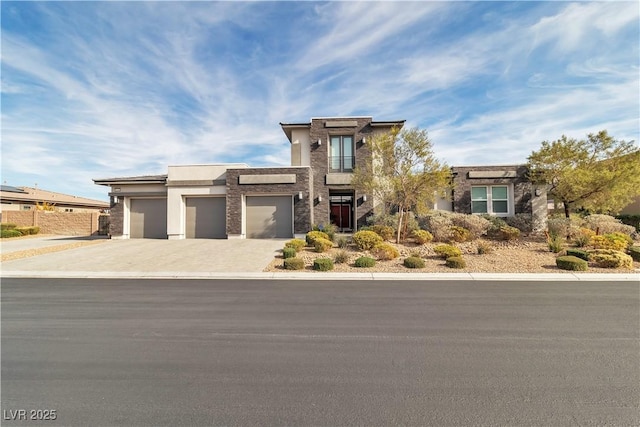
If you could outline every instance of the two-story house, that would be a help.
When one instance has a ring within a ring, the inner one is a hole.
[[[333,223],[343,232],[352,232],[365,224],[366,218],[372,214],[375,201],[370,195],[359,193],[350,185],[353,168],[372,159],[367,140],[377,133],[387,132],[393,127],[403,127],[405,120],[375,121],[370,117],[314,118],[304,123],[280,123],[291,145],[291,166],[250,168],[247,164],[218,164],[169,166],[165,175],[94,179],[95,184],[111,186],[111,224],[110,233],[113,238],[288,238],[305,235],[314,224]],[[461,191],[454,191],[452,202],[439,201],[434,208],[478,213],[483,210],[498,215],[509,216],[521,212],[531,212],[533,188],[525,178],[523,168],[518,166],[473,168],[472,172],[462,168],[453,168],[456,187]]]

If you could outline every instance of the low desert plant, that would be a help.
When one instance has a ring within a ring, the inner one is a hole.
[[[593,237],[597,234],[591,229],[582,227],[576,234],[573,239],[573,242],[576,247],[584,247],[588,245]]]
[[[468,229],[458,226],[450,226],[450,240],[454,242],[465,242],[472,239],[471,233]]]
[[[453,213],[450,218],[453,225],[464,228],[470,233],[470,238],[467,240],[472,240],[480,237],[486,235],[491,225],[491,222],[485,218],[479,215],[457,213]]]
[[[560,256],[556,258],[556,263],[557,267],[564,270],[579,271],[586,271],[588,267],[588,263],[583,259],[579,258],[575,256],[568,255],[566,256]]]
[[[628,255],[620,251],[609,249],[598,249],[589,251],[590,259],[593,262],[599,267],[604,268],[618,268],[633,269],[633,259]]]
[[[452,257],[458,257],[462,254],[460,249],[454,246],[446,244],[442,244],[434,247],[434,251],[440,258],[446,259]]]
[[[338,264],[342,264],[347,262],[349,258],[349,253],[345,250],[338,250],[334,256],[334,263]]]
[[[592,214],[585,217],[582,222],[583,226],[592,230],[600,234],[622,233],[630,236],[636,231],[635,227],[623,223],[618,219],[612,216],[597,214]]]
[[[514,240],[518,239],[520,236],[520,230],[514,227],[507,225],[500,227],[499,231],[499,235],[502,240],[508,240],[506,241]]]
[[[547,244],[550,252],[557,253],[561,252],[564,248],[565,238],[559,234],[551,233],[547,233]]]
[[[322,253],[327,251],[333,247],[333,242],[327,239],[321,238],[316,238],[314,241],[313,245],[315,250],[315,252]]]
[[[374,248],[378,243],[383,243],[383,239],[379,235],[372,231],[365,230],[363,231],[359,231],[354,234],[352,238],[357,247],[361,250],[370,250]]]
[[[317,271],[328,271],[333,269],[334,267],[333,260],[329,258],[316,258],[313,263],[313,269]]]
[[[285,269],[288,270],[301,270],[304,268],[305,264],[304,265],[304,260],[300,258],[295,257],[293,258],[289,258],[285,259],[283,264]]]
[[[335,224],[331,223],[322,223],[315,225],[312,227],[312,231],[319,231],[324,233],[327,235],[327,239],[333,242],[337,231],[337,227]]]
[[[394,237],[394,228],[390,226],[386,225],[373,225],[368,228],[369,231],[372,231],[377,234],[384,240],[392,240]]]
[[[283,258],[286,259],[295,257],[297,253],[294,247],[286,247],[284,248],[283,249]]]
[[[399,255],[399,251],[392,245],[388,243],[384,242],[383,243],[379,243],[372,249],[372,253],[380,260],[391,260],[397,258]]]
[[[285,243],[285,248],[292,248],[297,252],[298,252],[303,248],[307,245],[306,244],[305,240],[299,239],[293,239]]]
[[[442,242],[450,240],[451,234],[450,228],[453,224],[450,213],[436,211],[428,214],[420,218],[420,222],[423,228],[431,233],[433,237],[433,240]]]
[[[495,239],[501,238],[500,233],[500,228],[507,225],[506,221],[502,218],[487,214],[483,214],[479,216],[488,221],[489,225],[486,233],[488,237]]]
[[[590,241],[591,246],[595,249],[611,249],[619,251],[623,251],[634,242],[628,235],[621,233],[617,233],[613,233],[602,235],[593,236]]]
[[[18,226],[16,224],[12,223],[0,223],[0,230],[5,230],[14,229]]]
[[[0,237],[3,238],[10,238],[23,236],[21,232],[15,229],[2,229],[4,230],[0,230]]]
[[[416,242],[416,243],[420,244],[424,244],[432,241],[433,240],[433,236],[430,232],[426,230],[419,229],[413,231],[412,236]]]
[[[640,246],[632,246],[628,248],[629,255],[631,256],[633,260],[640,262]]]
[[[460,256],[454,256],[447,258],[445,262],[446,266],[450,268],[460,269],[465,268],[466,264],[465,260]]]
[[[507,225],[514,227],[524,233],[530,233],[533,228],[533,222],[532,215],[527,213],[519,213],[505,219]]]
[[[493,253],[494,249],[492,245],[486,242],[479,242],[477,246],[477,253],[480,255],[488,254]]]
[[[307,233],[305,239],[308,246],[313,246],[316,239],[322,238],[330,241],[329,236],[325,233],[320,231],[314,230],[316,231],[311,231]]]
[[[347,237],[341,236],[336,239],[336,243],[338,247],[339,248],[343,249],[347,248],[349,244],[349,240]]]
[[[572,248],[568,248],[566,251],[566,255],[569,256],[573,256],[581,259],[587,261],[589,261],[590,257],[588,252],[583,250]]]
[[[366,256],[362,256],[358,258],[354,261],[354,266],[360,268],[365,268],[374,267],[376,263],[375,259]]]
[[[403,264],[405,267],[413,269],[418,268],[423,268],[425,267],[425,263],[423,259],[419,257],[411,256],[404,259]]]

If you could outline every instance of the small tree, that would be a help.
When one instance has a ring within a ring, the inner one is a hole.
[[[543,141],[540,150],[532,153],[528,158],[529,174],[533,182],[548,185],[548,193],[557,202],[561,202],[564,206],[565,217],[569,217],[571,211],[578,207],[600,212],[617,212],[632,201],[634,197],[640,194],[640,150],[631,142],[619,141],[608,135],[607,131],[603,130],[596,134],[589,134],[586,140],[578,140],[564,136],[553,142]]]
[[[451,173],[448,166],[438,161],[433,155],[431,142],[428,137],[427,131],[414,128],[401,131],[397,128],[392,128],[391,132],[375,135],[366,142],[370,145],[372,160],[354,170],[352,185],[359,191],[371,194],[375,200],[387,206],[397,206],[399,216],[396,243],[400,242],[402,229],[408,212],[412,210],[418,214],[424,213],[433,207],[436,193],[451,188]]]

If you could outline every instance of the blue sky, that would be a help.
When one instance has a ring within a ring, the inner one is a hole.
[[[1,2],[2,140],[2,182],[14,186],[37,186],[49,190],[106,200],[107,188],[93,185],[92,178],[166,173],[167,165],[242,162],[253,166],[288,165],[289,144],[278,122],[302,122],[321,116],[371,116],[377,120],[407,119],[407,126],[428,129],[436,156],[451,165],[474,165],[520,163],[545,140],[557,139],[563,134],[578,138],[605,128],[618,139],[639,141],[640,124],[639,41],[639,4],[634,2],[174,2]]]

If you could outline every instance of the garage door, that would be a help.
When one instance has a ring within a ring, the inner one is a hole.
[[[130,208],[130,238],[148,238],[167,239],[167,199],[162,199],[131,199]]]
[[[293,230],[292,196],[248,196],[246,199],[246,233],[248,238],[289,238],[293,237],[292,228]]]
[[[226,238],[226,197],[192,197],[186,199],[186,238]]]

